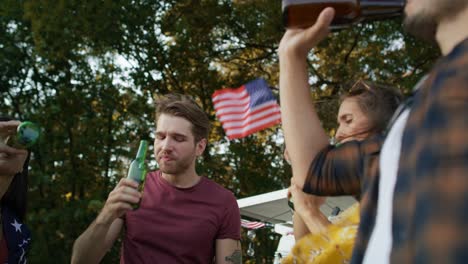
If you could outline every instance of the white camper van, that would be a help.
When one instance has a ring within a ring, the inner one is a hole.
[[[281,259],[289,254],[295,242],[293,234],[292,213],[287,203],[287,189],[283,189],[281,190],[275,191],[248,197],[237,200],[241,215],[243,217],[270,224],[274,226],[274,232],[281,235],[281,237],[275,253],[275,263],[280,263]],[[357,201],[354,198],[349,196],[344,196],[340,197],[329,197],[321,208],[321,210],[328,218],[337,212],[343,211]]]

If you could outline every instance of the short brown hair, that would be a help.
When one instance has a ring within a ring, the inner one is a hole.
[[[381,133],[386,129],[387,125],[396,109],[402,100],[402,96],[399,90],[394,87],[386,85],[369,82],[368,81],[358,80],[352,87],[347,94],[342,97],[342,101],[347,98],[355,98],[361,110],[369,119],[371,123],[368,133]]]
[[[192,124],[192,132],[194,136],[196,142],[197,142],[204,138],[208,139],[208,135],[210,130],[210,121],[205,113],[194,100],[190,97],[185,95],[177,94],[169,94],[157,99],[155,103],[156,109],[156,123],[161,115],[162,114],[166,114],[178,117],[182,117],[188,121]]]

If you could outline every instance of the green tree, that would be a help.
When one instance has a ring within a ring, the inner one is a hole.
[[[33,150],[30,181],[28,223],[33,231],[33,242],[30,257],[30,263],[64,263],[69,261],[73,242],[95,217],[118,180],[124,175],[140,138],[151,138],[154,125],[154,98],[169,91],[192,95],[208,114],[213,123],[208,149],[197,165],[197,171],[229,189],[239,198],[288,187],[291,172],[282,159],[282,137],[279,125],[239,140],[229,141],[214,113],[210,95],[216,90],[225,87],[237,87],[257,77],[265,78],[273,88],[278,84],[278,58],[275,51],[283,33],[280,2],[263,0],[237,1],[224,0],[140,1],[3,0],[0,7],[0,113],[37,122],[45,129],[41,141]],[[309,56],[311,95],[315,100],[324,126],[332,135],[340,96],[355,80],[361,78],[396,85],[407,95],[417,81],[431,66],[438,55],[437,48],[423,44],[404,34],[398,20],[358,25],[332,34]],[[244,243],[244,259],[249,263],[270,263],[279,238],[269,228],[258,232],[255,242],[256,257],[246,257],[248,243]],[[104,258],[103,263],[117,263],[119,256],[119,242]],[[155,161],[148,161],[151,167],[155,168]],[[244,230],[243,241],[247,241]]]

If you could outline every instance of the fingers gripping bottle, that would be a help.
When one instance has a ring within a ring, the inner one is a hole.
[[[14,148],[22,149],[26,149],[31,147],[38,141],[40,134],[40,127],[34,123],[28,121],[24,121],[18,125],[16,134],[8,136],[4,139],[6,144]]]
[[[131,162],[127,177],[127,179],[129,179],[133,180],[139,184],[138,189],[138,190],[141,194],[143,192],[146,176],[147,171],[145,161],[147,151],[148,147],[148,141],[144,140],[141,140],[140,143],[137,154],[135,159]],[[139,207],[141,200],[138,203],[133,205],[134,209],[140,208]]]
[[[333,7],[335,10],[335,16],[331,24],[331,29],[338,29],[350,26],[357,23],[362,22],[386,19],[394,17],[402,16],[404,7],[406,0],[282,0],[282,5],[283,23],[286,28],[306,28],[313,25],[316,21],[321,11],[327,7]]]

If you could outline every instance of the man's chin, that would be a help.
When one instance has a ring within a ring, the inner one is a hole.
[[[177,171],[175,169],[168,166],[163,166],[165,165],[161,166],[160,165],[159,169],[162,173],[169,174],[173,174]]]
[[[173,166],[161,166],[159,169],[162,173],[167,174],[174,175],[178,175],[184,172],[184,168],[183,170],[180,166],[175,167]]]

